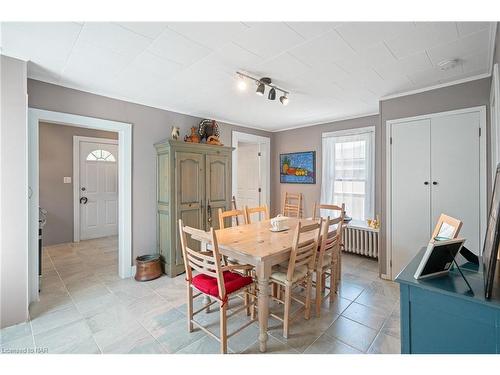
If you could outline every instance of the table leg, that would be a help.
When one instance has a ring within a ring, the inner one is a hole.
[[[265,264],[261,264],[256,267],[257,275],[257,282],[259,290],[258,295],[258,309],[259,331],[259,336],[260,352],[266,352],[267,348],[268,333],[267,332],[268,327],[269,307],[269,284],[270,268]]]

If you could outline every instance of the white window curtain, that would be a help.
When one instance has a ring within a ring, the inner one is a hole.
[[[342,131],[323,134],[322,143],[322,168],[321,203],[340,205],[344,203],[346,207],[346,215],[351,217],[355,220],[365,220],[374,216],[374,127],[349,131]]]

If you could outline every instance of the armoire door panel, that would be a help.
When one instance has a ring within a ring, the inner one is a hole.
[[[422,247],[426,245],[429,240],[430,232],[430,191],[431,187],[430,180],[430,120],[419,120],[391,125],[391,135],[392,139],[391,152],[391,192],[392,196],[391,205],[391,235],[392,257],[392,275],[393,279],[403,269]]]
[[[178,195],[178,203],[181,205],[187,205],[201,202],[203,191],[203,155],[201,154],[181,152],[176,152],[176,165],[178,177],[178,185],[177,189]]]
[[[459,236],[466,239],[465,246],[479,255],[480,245],[480,143],[479,131],[480,123],[479,112],[467,113],[433,118],[431,126],[431,150],[432,160],[431,169],[432,187],[431,200],[432,226],[436,223],[440,214],[444,213],[461,220],[463,225]]]
[[[169,183],[169,178],[170,174],[169,170],[170,160],[169,153],[163,153],[158,155],[158,161],[157,165],[158,171],[158,202],[165,203],[169,201],[170,188]]]
[[[218,217],[218,209],[221,208],[224,210],[228,209],[228,205],[230,201],[231,174],[229,170],[229,157],[226,155],[222,155],[206,154],[206,188],[207,210],[206,216],[207,222],[207,229],[210,227],[217,229],[219,228]]]

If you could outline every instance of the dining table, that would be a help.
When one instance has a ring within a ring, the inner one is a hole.
[[[248,264],[254,266],[257,281],[258,299],[257,307],[259,330],[259,347],[261,352],[266,352],[268,337],[268,324],[270,295],[269,282],[273,266],[288,261],[292,248],[292,240],[299,221],[304,225],[311,224],[317,222],[310,219],[289,218],[287,222],[288,229],[277,232],[271,231],[270,220],[264,220],[252,223],[215,230],[220,253],[242,264]],[[314,237],[314,233],[305,233],[300,240],[308,240]]]

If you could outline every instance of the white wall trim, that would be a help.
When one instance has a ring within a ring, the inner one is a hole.
[[[32,144],[29,145],[32,155],[38,155],[38,126],[41,121],[49,123],[118,132],[119,156],[118,164],[119,182],[119,277],[124,278],[130,277],[132,273],[132,164],[131,156],[132,152],[132,124],[58,112],[28,108],[28,119],[30,126],[30,131],[34,132]],[[35,263],[29,276],[30,282],[30,301],[38,300],[38,230],[34,231],[34,223],[30,227],[29,240],[31,245],[29,253],[30,261]],[[33,194],[31,205],[37,208],[39,204],[39,189],[38,180],[39,170],[38,161],[30,160],[28,168],[30,174],[34,177],[32,186]],[[38,229],[38,217],[31,217],[36,223]]]
[[[315,126],[327,125],[339,122],[358,119],[372,116],[379,115],[379,112],[370,112],[372,113],[363,114],[359,114],[355,115],[336,118],[334,118],[331,120],[327,120],[320,122],[318,122],[290,127],[282,129],[270,130],[270,131],[274,133],[278,133],[284,131],[294,130],[297,129],[310,127]]]
[[[73,182],[73,242],[80,242],[80,201],[79,203],[80,196],[80,192],[79,188],[80,184],[80,142],[89,142],[109,144],[114,144],[118,145],[119,141],[115,139],[92,137],[77,136],[73,136],[73,176],[72,174]]]
[[[469,108],[429,114],[411,117],[390,120],[386,121],[386,192],[385,196],[386,200],[386,218],[385,222],[386,248],[386,274],[384,276],[393,279],[397,276],[392,274],[392,269],[391,264],[392,260],[391,225],[391,211],[392,207],[391,203],[391,183],[392,179],[391,172],[391,151],[390,142],[391,134],[390,127],[395,124],[424,119],[429,119],[452,115],[475,112],[480,112],[480,126],[481,130],[480,147],[480,242],[480,253],[483,246],[484,238],[487,222],[487,179],[486,164],[487,160],[486,141],[486,106],[478,106]]]
[[[431,91],[437,89],[460,84],[481,79],[486,78],[492,75],[489,73],[482,73],[484,74],[476,75],[440,84],[429,86],[422,88],[403,92],[389,95],[380,98],[379,101],[383,101],[396,98],[422,93],[427,91]]]
[[[499,67],[497,63],[493,67],[491,88],[490,95],[490,114],[491,134],[490,132],[491,139],[490,143],[491,147],[491,159],[492,187],[495,180],[495,175],[497,166],[500,161],[500,84]]]
[[[268,137],[262,136],[236,131],[232,131],[232,146],[234,150],[232,154],[232,195],[237,196],[238,168],[237,169],[238,161],[238,145],[239,141],[259,144],[261,148],[264,147],[267,160],[263,160],[267,170],[264,170],[265,180],[264,202],[270,207],[271,188],[270,183],[271,177],[270,173],[271,167],[271,152],[270,147],[271,139]]]

